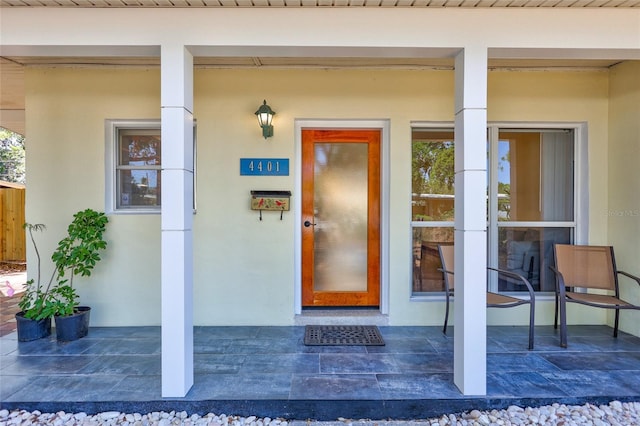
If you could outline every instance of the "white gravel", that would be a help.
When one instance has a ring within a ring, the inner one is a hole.
[[[414,420],[356,420],[339,418],[335,421],[289,420],[278,419],[209,414],[203,416],[181,412],[123,413],[114,411],[88,415],[84,413],[42,413],[38,411],[29,412],[24,410],[0,410],[0,426],[30,426],[34,425],[79,426],[117,425],[136,426],[157,425],[161,426],[176,425],[245,426],[387,426],[404,425],[427,426],[476,426],[499,425],[503,426],[518,425],[551,425],[564,426],[585,425],[602,426],[606,425],[625,426],[640,426],[640,402],[621,403],[617,400],[605,405],[596,406],[589,404],[578,406],[558,404],[533,408],[512,406],[505,410],[473,411],[460,414],[448,414],[438,418]]]

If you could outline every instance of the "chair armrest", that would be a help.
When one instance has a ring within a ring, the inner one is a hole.
[[[445,277],[447,276],[443,277],[443,280],[445,288],[445,292],[447,296],[447,301],[449,296],[449,293],[451,293],[451,289],[449,287],[449,283],[447,277]],[[453,275],[454,273],[453,271],[449,271],[444,269],[445,268],[437,268],[437,270],[443,272],[443,274],[445,274],[449,273]]]
[[[556,277],[556,293],[559,294],[563,300],[566,295],[566,287],[565,285],[563,276],[561,272],[554,266],[549,266],[549,267],[555,275]]]
[[[522,283],[526,285],[531,299],[535,299],[535,293],[532,286],[528,280],[524,277],[522,275],[505,270],[491,267],[487,267],[487,269],[495,271],[499,273],[518,280],[522,281]]]
[[[618,269],[617,273],[625,276],[634,280],[640,285],[640,277],[636,276],[626,272],[619,270]]]

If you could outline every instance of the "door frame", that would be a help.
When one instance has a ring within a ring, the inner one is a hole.
[[[390,197],[389,175],[390,125],[389,120],[325,120],[295,119],[295,144],[294,177],[295,181],[293,197],[294,223],[294,313],[299,316],[302,312],[302,235],[301,231],[302,207],[302,128],[329,129],[381,129],[381,144],[380,211],[380,251],[380,313],[387,315],[389,304],[389,247],[390,209],[389,205]]]

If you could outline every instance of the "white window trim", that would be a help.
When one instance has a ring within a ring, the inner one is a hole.
[[[554,222],[517,222],[518,226],[571,227],[575,227],[574,244],[588,244],[589,239],[588,232],[589,217],[588,148],[588,124],[584,122],[487,122],[487,129],[488,133],[493,129],[521,129],[541,130],[546,129],[573,129],[575,142],[574,149],[574,221]],[[430,129],[449,129],[454,130],[454,122],[417,121],[413,121],[409,123],[412,130],[417,128]],[[443,292],[435,292],[431,294],[421,293],[415,294],[411,292],[410,301],[431,302],[443,301],[445,298]],[[432,221],[410,221],[410,229],[422,227],[454,227],[453,222]],[[491,155],[488,173],[489,182],[497,186],[497,164],[493,164],[495,156]],[[543,299],[554,297],[546,293],[537,292]],[[500,222],[500,226],[516,225],[516,222]],[[489,241],[489,250],[497,250],[497,246]],[[413,248],[413,242],[409,240],[409,254]],[[488,210],[492,212],[492,204]],[[492,203],[491,196],[488,203]],[[486,237],[490,238],[490,231]]]
[[[119,129],[161,129],[161,121],[157,119],[132,120],[120,119],[107,119],[105,122],[105,158],[106,162],[105,173],[105,210],[107,214],[123,214],[127,215],[134,214],[161,214],[161,206],[149,207],[135,207],[124,209],[117,208],[117,156],[118,142],[117,137]]]
[[[589,240],[588,230],[589,218],[589,189],[588,178],[589,174],[588,161],[588,124],[585,122],[488,122],[487,127],[490,128],[494,127],[500,129],[517,129],[524,130],[529,129],[533,130],[548,129],[570,129],[574,131],[574,163],[575,167],[574,174],[574,222],[544,222],[546,227],[560,227],[566,224],[574,224],[575,228],[574,244],[587,244]],[[511,222],[501,222],[500,225],[505,227],[505,224]],[[521,224],[525,222],[518,222]]]
[[[117,134],[119,129],[156,129],[161,130],[161,119],[106,119],[105,125],[105,213],[110,214],[137,215],[140,214],[161,214],[161,206],[149,207],[134,207],[126,209],[117,209],[117,153],[118,145]],[[197,141],[196,122],[194,119],[193,155],[194,159],[193,164],[194,169],[193,174],[194,179],[193,188],[193,212],[196,213],[197,190],[197,176],[196,172],[197,166]],[[159,168],[162,170],[162,163]]]

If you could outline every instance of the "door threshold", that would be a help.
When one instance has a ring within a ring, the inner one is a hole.
[[[303,310],[301,315],[295,315],[294,324],[298,326],[315,325],[367,325],[386,326],[389,324],[388,315],[381,314],[379,310],[375,309],[314,309],[310,310]]]

